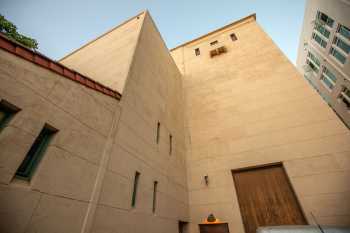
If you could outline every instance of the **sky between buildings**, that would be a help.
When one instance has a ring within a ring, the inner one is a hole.
[[[304,14],[305,0],[172,0],[51,0],[37,0],[33,1],[19,0],[0,0],[0,13],[18,26],[19,32],[36,39],[39,43],[39,51],[52,58],[58,60],[68,53],[145,9],[148,9],[169,49],[207,33],[234,21],[253,13],[257,13],[257,21],[295,65],[297,54],[297,48]]]

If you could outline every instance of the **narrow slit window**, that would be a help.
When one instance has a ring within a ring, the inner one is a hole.
[[[24,159],[18,169],[16,173],[16,177],[20,179],[29,180],[31,179],[33,175],[35,170],[43,156],[53,136],[57,131],[57,130],[50,126],[46,124],[45,125],[38,136],[35,140],[29,151],[26,155]]]
[[[0,131],[5,128],[8,123],[14,115],[16,113],[20,110],[6,101],[2,100],[0,102]]]
[[[210,43],[211,46],[218,44],[218,41],[216,40]]]
[[[230,34],[230,36],[232,41],[236,41],[237,39],[237,37],[235,33],[234,33]]]
[[[154,181],[153,192],[153,199],[152,208],[152,212],[155,213],[156,209],[157,195],[157,191],[158,181]]]
[[[131,206],[134,207],[135,207],[136,203],[137,192],[138,184],[140,173],[136,171],[134,180],[134,184],[132,196],[132,201]]]
[[[157,125],[156,139],[157,145],[159,143],[160,135],[160,122],[158,122]]]
[[[201,49],[197,48],[195,50],[195,55],[198,56],[200,55],[200,50]]]
[[[169,153],[171,156],[172,152],[172,143],[173,139],[171,133],[169,136]]]

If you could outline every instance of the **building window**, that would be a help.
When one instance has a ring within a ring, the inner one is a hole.
[[[324,69],[322,73],[321,78],[322,82],[330,89],[334,89],[333,88],[335,85],[337,79],[335,75],[328,69],[325,66]]]
[[[342,91],[339,97],[339,99],[341,99],[349,111],[350,107],[350,89],[346,88],[348,87],[343,87]]]
[[[157,191],[158,181],[154,181],[153,190],[153,199],[152,208],[152,212],[155,213],[156,209],[157,195]]]
[[[314,29],[324,36],[324,37],[328,39],[330,35],[330,31],[325,28],[325,26],[318,24],[316,24],[314,28]]]
[[[235,33],[234,33],[230,34],[230,36],[232,41],[236,41],[237,39],[237,35],[236,37]]]
[[[316,18],[323,24],[325,24],[329,26],[329,27],[333,27],[334,21],[334,20],[327,15],[319,11],[317,12],[317,16]]]
[[[327,42],[323,39],[316,33],[314,33],[313,32],[312,37],[321,47],[326,48],[327,44]]]
[[[134,207],[135,207],[136,203],[137,191],[139,179],[140,173],[137,171],[135,172],[134,183],[132,197],[132,201],[131,206]]]
[[[218,44],[218,41],[216,40],[210,43],[211,46]]]
[[[5,128],[8,123],[14,115],[14,114],[18,112],[19,110],[18,108],[12,105],[6,101],[5,100],[1,100],[0,103],[0,131]]]
[[[195,55],[198,56],[200,55],[200,50],[201,49],[197,48],[195,50]]]
[[[337,59],[340,63],[345,64],[346,60],[346,58],[343,54],[333,47],[332,47],[330,51],[330,54]]]
[[[171,156],[172,152],[172,138],[173,138],[171,134],[169,136],[169,153]]]
[[[350,45],[345,42],[340,38],[339,37],[335,37],[333,44],[342,50],[344,53],[349,54],[350,50]]]
[[[16,173],[16,178],[27,180],[31,179],[37,166],[45,153],[46,150],[53,136],[57,131],[58,130],[46,124],[45,125],[39,135],[35,140],[29,151],[26,155],[24,159],[18,169]]]
[[[210,56],[211,58],[215,56],[219,55],[223,53],[226,53],[227,51],[226,47],[225,46],[221,46],[221,47],[214,49],[210,51]]]
[[[318,73],[320,66],[320,62],[318,58],[313,54],[310,52],[308,52],[307,58],[306,62],[314,72]]]
[[[350,29],[344,26],[345,25],[340,25],[337,31],[338,33],[349,40],[350,40]]]
[[[158,122],[157,125],[156,139],[157,145],[159,143],[160,135],[160,122]]]

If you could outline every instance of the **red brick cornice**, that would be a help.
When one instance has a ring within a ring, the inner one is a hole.
[[[0,48],[15,55],[42,67],[58,74],[65,78],[69,79],[96,91],[100,92],[104,94],[112,97],[118,100],[122,99],[120,93],[93,80],[73,70],[66,67],[60,63],[55,61],[14,41],[10,39],[1,33],[0,34]]]

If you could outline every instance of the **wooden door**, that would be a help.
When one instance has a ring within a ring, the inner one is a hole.
[[[232,171],[234,181],[238,198],[239,205],[246,233],[255,233],[258,226],[292,225],[303,225],[307,224],[298,202],[292,189],[283,167],[282,164],[277,164],[264,167],[242,170]]]

